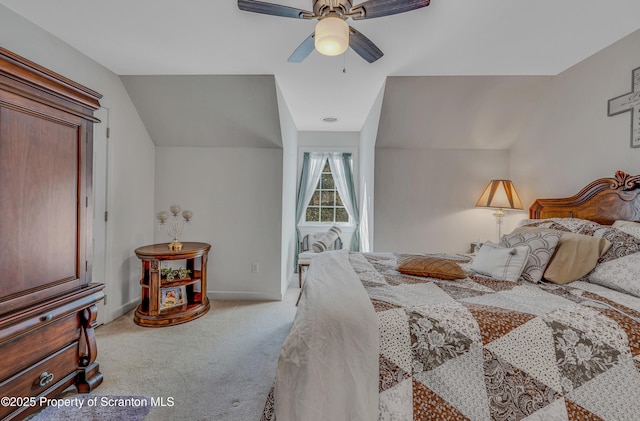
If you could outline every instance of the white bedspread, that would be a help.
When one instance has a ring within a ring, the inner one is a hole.
[[[379,344],[378,320],[371,302],[361,282],[349,262],[349,253],[345,249],[323,253],[315,258],[307,273],[302,295],[291,332],[283,345],[278,364],[274,395],[277,421],[352,420],[378,420]]]

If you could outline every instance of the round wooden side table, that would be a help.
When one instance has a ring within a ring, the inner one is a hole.
[[[148,327],[161,327],[174,325],[187,322],[202,316],[208,312],[210,304],[206,294],[206,279],[208,252],[212,248],[210,244],[198,242],[184,242],[181,250],[175,251],[169,249],[169,243],[154,244],[140,247],[135,250],[136,256],[142,260],[142,276],[140,282],[142,290],[142,299],[135,312],[134,321],[138,325]]]

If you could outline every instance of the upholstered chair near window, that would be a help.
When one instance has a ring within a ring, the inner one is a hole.
[[[305,235],[300,244],[298,259],[299,286],[302,287],[302,268],[310,265],[312,259],[320,253],[324,251],[342,249],[343,245],[342,241],[340,237],[341,229],[334,225],[327,232],[313,233]]]

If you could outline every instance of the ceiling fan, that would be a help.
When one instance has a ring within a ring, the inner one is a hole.
[[[287,60],[292,63],[300,63],[310,55],[314,48],[326,55],[341,55],[349,46],[367,62],[372,63],[382,57],[383,53],[372,41],[345,22],[349,17],[355,20],[368,19],[401,13],[425,7],[430,4],[430,0],[369,0],[354,6],[351,0],[313,0],[313,12],[282,5],[253,0],[238,0],[238,6],[240,10],[277,16],[302,19],[314,19],[318,20],[315,31],[300,44]]]

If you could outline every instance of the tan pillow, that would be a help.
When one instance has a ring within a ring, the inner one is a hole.
[[[594,269],[600,257],[607,252],[611,246],[611,242],[607,239],[562,231],[562,235],[560,239],[553,255],[544,272],[543,277],[549,281],[559,284],[565,284],[581,278],[586,275]],[[520,227],[513,231],[518,232],[530,231],[553,231],[549,229],[530,227]]]
[[[402,273],[412,275],[430,277],[449,280],[462,279],[466,278],[465,273],[459,265],[453,261],[438,257],[414,255],[406,255],[399,258],[396,270]]]

